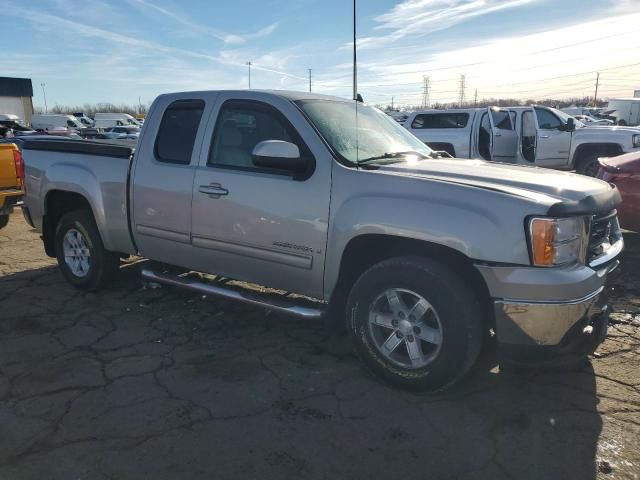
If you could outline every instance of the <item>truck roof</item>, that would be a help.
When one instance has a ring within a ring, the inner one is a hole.
[[[320,94],[306,92],[279,90],[240,89],[238,90],[216,90],[198,91],[176,92],[163,94],[158,97],[167,97],[178,96],[182,97],[189,94],[208,93],[220,93],[244,95],[249,94],[256,94],[273,97],[279,97],[290,101],[307,100],[326,100],[346,102],[352,102],[353,100],[347,98]]]

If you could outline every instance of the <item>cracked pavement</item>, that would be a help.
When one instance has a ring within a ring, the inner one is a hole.
[[[640,234],[626,234],[627,249],[612,304],[614,312],[608,338],[585,368],[571,372],[544,372],[508,375],[499,372],[489,353],[464,382],[449,392],[429,395],[406,392],[383,385],[357,362],[344,335],[326,336],[322,326],[267,313],[261,309],[169,288],[144,288],[139,277],[142,261],[125,262],[116,286],[98,293],[83,293],[69,286],[43,251],[41,241],[17,212],[0,235],[0,480],[28,479],[303,478],[361,479],[387,477],[447,479],[638,479],[640,473]]]

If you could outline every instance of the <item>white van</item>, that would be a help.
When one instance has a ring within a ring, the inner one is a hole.
[[[615,110],[611,115],[616,118],[616,123],[619,125],[635,126],[640,125],[640,98],[621,98],[617,99],[610,99],[608,103],[607,110]]]
[[[55,114],[45,114],[41,115],[33,115],[31,123],[34,130],[50,130],[56,128],[65,127],[63,128],[80,129],[85,127],[78,119],[71,115]]]
[[[95,122],[94,124],[94,128],[108,128],[116,126],[133,126],[140,127],[141,123],[132,116],[128,114],[124,113],[96,113],[94,117]]]

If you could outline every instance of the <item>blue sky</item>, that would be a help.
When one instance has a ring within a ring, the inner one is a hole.
[[[46,83],[48,104],[74,105],[100,102],[123,103],[148,103],[160,92],[200,89],[247,88],[247,61],[253,62],[252,87],[307,90],[307,68],[313,68],[313,91],[350,97],[351,85],[351,2],[347,0],[251,0],[220,1],[192,0],[0,0],[3,17],[3,51],[0,75],[31,77],[35,86],[34,104],[43,105],[40,83]],[[601,70],[601,96],[631,95],[633,88],[640,88],[640,0],[359,0],[358,31],[361,94],[371,103],[389,103],[393,95],[396,104],[420,103],[424,76],[429,76],[431,101],[451,101],[457,99],[460,75],[465,74],[467,98],[472,98],[477,88],[479,98],[514,96],[522,98],[592,94],[596,70]]]

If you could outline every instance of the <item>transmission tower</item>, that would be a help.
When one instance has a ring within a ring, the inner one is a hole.
[[[459,106],[462,107],[465,100],[466,82],[466,78],[464,74],[460,74],[459,93]]]
[[[423,79],[423,90],[422,107],[425,108],[429,107],[430,103],[429,93],[430,89],[430,77],[428,76],[424,76]]]

